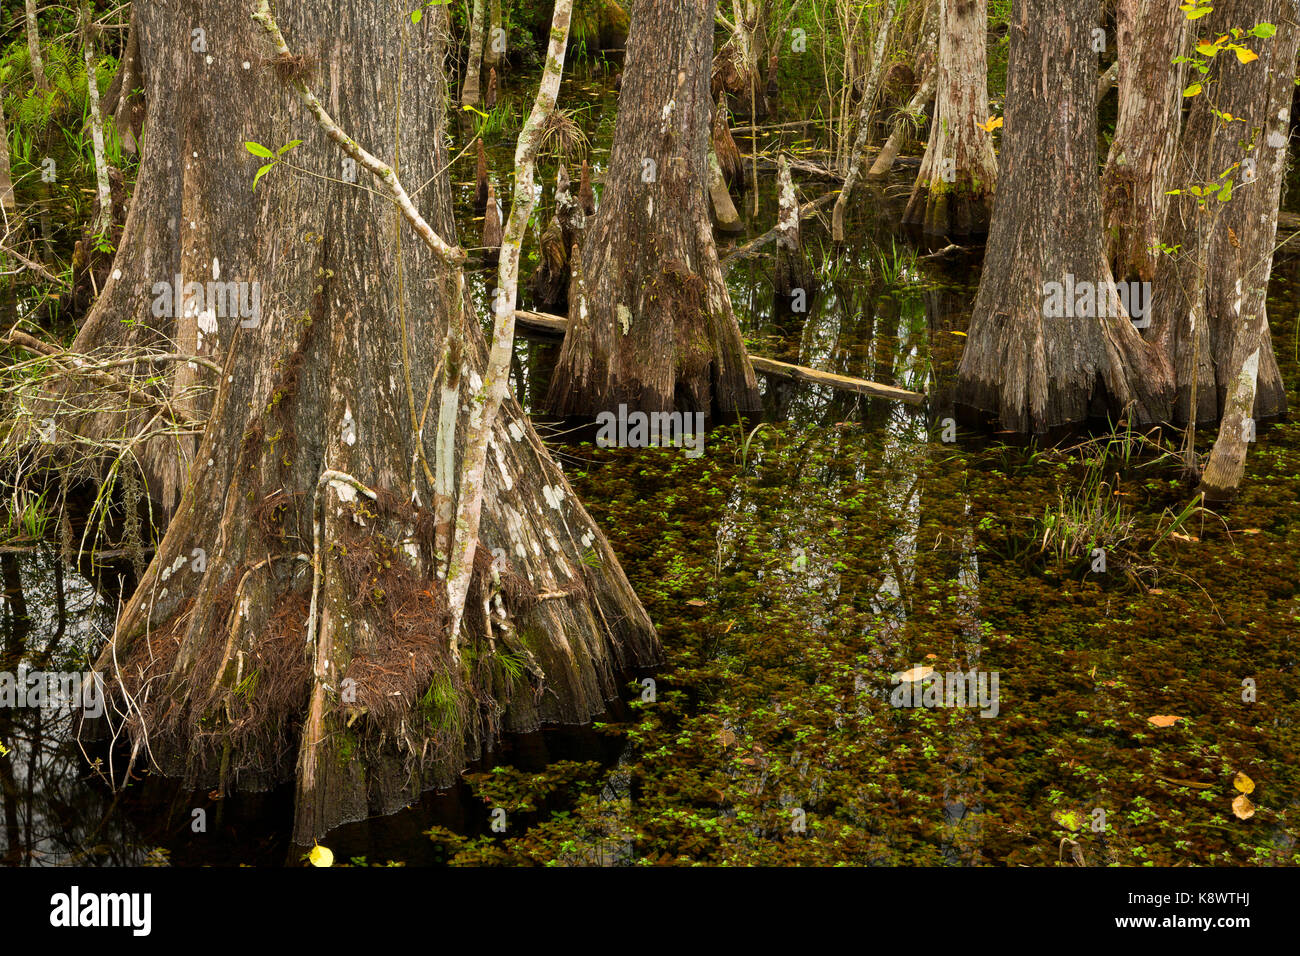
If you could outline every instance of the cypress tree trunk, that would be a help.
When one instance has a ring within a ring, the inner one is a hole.
[[[1103,318],[1094,300],[1091,307],[1071,294],[1085,281],[1098,293],[1110,288],[1111,274],[1102,248],[1094,97],[1098,61],[1090,42],[1096,13],[1085,4],[1062,6],[1051,0],[1017,0],[1011,17],[1006,126],[999,168],[1000,195],[992,220],[982,278],[959,371],[957,399],[962,404],[997,414],[1004,428],[1019,432],[1035,432],[1109,413],[1117,417],[1131,404],[1137,422],[1156,422],[1167,416],[1172,380],[1168,364],[1157,350],[1143,341],[1126,314]],[[1053,308],[1052,294],[1069,285],[1069,309]]]
[[[956,237],[987,232],[998,167],[990,132],[978,125],[988,120],[987,63],[986,50],[987,12],[985,0],[940,0],[938,85],[929,142],[903,220],[905,224],[920,226],[926,234]]]
[[[1277,28],[1272,37],[1243,36],[1239,43],[1258,58],[1244,63],[1231,51],[1216,55],[1201,103],[1194,104],[1187,137],[1219,127],[1204,152],[1212,160],[1227,159],[1224,167],[1193,167],[1197,181],[1210,182],[1237,161],[1243,164],[1229,177],[1233,190],[1227,202],[1211,201],[1204,307],[1207,316],[1221,428],[1200,486],[1212,500],[1230,496],[1242,481],[1248,444],[1255,439],[1255,421],[1286,413],[1286,394],[1275,356],[1266,308],[1267,289],[1272,267],[1280,195],[1286,172],[1296,57],[1300,34],[1293,4],[1275,0],[1261,3],[1230,0],[1215,7],[1200,35],[1211,40],[1234,28],[1249,31],[1262,22]],[[1185,194],[1176,197],[1179,223],[1192,216],[1207,217]],[[1230,123],[1212,115],[1212,108],[1236,118]]]
[[[1247,355],[1260,348],[1252,415],[1259,420],[1286,413],[1286,396],[1273,348],[1265,308],[1265,292],[1271,265],[1290,116],[1291,88],[1282,88],[1280,76],[1292,72],[1294,30],[1283,22],[1295,13],[1281,2],[1250,3],[1233,0],[1195,23],[1197,39],[1213,41],[1234,27],[1247,30],[1264,21],[1278,27],[1273,39],[1242,38],[1241,43],[1260,58],[1244,64],[1229,50],[1210,59],[1210,72],[1200,79],[1205,93],[1192,98],[1174,166],[1177,172],[1170,186],[1183,190],[1170,205],[1164,240],[1167,245],[1183,247],[1177,254],[1163,257],[1157,276],[1152,337],[1174,360],[1178,389],[1175,417],[1180,423],[1191,420],[1192,392],[1195,396],[1195,421],[1218,421]],[[1235,185],[1229,202],[1211,201],[1204,211],[1189,189],[1217,182],[1226,170]],[[1226,124],[1213,110],[1237,117]],[[1254,319],[1262,323],[1262,335],[1249,323]]]
[[[711,416],[751,413],[760,408],[755,377],[742,342],[718,260],[709,218],[707,153],[711,126],[710,78],[714,1],[636,0],[631,9],[631,25],[613,145],[600,205],[588,227],[582,253],[582,279],[570,291],[570,321],[547,401],[550,412],[563,416],[591,416],[624,403],[643,411],[703,412]]]
[[[1117,278],[1154,281],[1160,254],[1160,234],[1164,223],[1182,112],[1182,95],[1186,73],[1185,64],[1172,63],[1184,50],[1188,21],[1176,4],[1160,0],[1120,0],[1116,12],[1118,41],[1118,112],[1116,127],[1102,179],[1103,225],[1108,257]]]
[[[296,841],[309,842],[335,825],[403,807],[428,787],[447,786],[503,732],[590,720],[617,692],[618,673],[659,656],[654,632],[610,549],[511,397],[492,424],[480,537],[457,661],[450,655],[441,514],[476,411],[466,402],[487,361],[458,269],[431,254],[390,203],[339,174],[343,158],[282,80],[311,67],[300,60],[260,66],[269,44],[242,0],[141,0],[137,9],[149,117],[140,179],[119,261],[118,301],[139,303],[129,315],[151,323],[147,290],[183,262],[261,285],[259,323],[241,327],[239,316],[205,317],[205,345],[216,349],[225,369],[174,519],[99,662],[134,747],[193,786],[250,789],[297,779]],[[414,182],[431,182],[418,196],[421,214],[442,237],[455,233],[444,145],[446,16],[438,7],[416,24],[381,0],[362,0],[335,10],[295,5],[283,11],[279,23],[295,52],[316,60],[321,98],[350,135]],[[275,167],[249,192],[259,160],[244,150],[245,140],[276,147],[298,138],[292,161],[327,180]],[[451,388],[455,446],[435,442],[436,393]],[[234,55],[194,55],[189,42],[190,22],[202,22]],[[191,123],[176,123],[175,112],[189,108]]]
[[[482,97],[481,88],[481,76],[484,65],[485,23],[486,17],[485,0],[473,0],[469,33],[466,69],[461,92],[461,105],[466,106],[478,106]]]

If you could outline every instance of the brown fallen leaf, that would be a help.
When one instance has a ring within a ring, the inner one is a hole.
[[[1171,532],[1169,536],[1171,539],[1184,542],[1199,543],[1199,538],[1195,536],[1187,535],[1177,532]]]
[[[1196,789],[1211,789],[1216,785],[1213,781],[1209,782],[1204,782],[1159,776],[1158,779],[1180,786]]]
[[[700,599],[690,599],[685,602],[688,606],[697,607],[703,607],[707,605],[707,601]]]
[[[1172,726],[1177,722],[1185,718],[1173,715],[1155,715],[1147,718],[1147,721],[1154,726],[1163,728]]]
[[[1232,801],[1232,808],[1235,815],[1240,819],[1245,820],[1251,818],[1255,813],[1255,808],[1245,793],[1241,793]]]
[[[935,672],[934,668],[927,665],[919,665],[906,671],[892,675],[893,680],[897,683],[906,682],[914,682],[922,680]]]
[[[736,741],[736,737],[730,729],[724,728],[719,734],[719,741],[724,748],[730,747],[734,745]]]
[[[1238,772],[1234,778],[1233,785],[1242,794],[1251,794],[1255,788],[1255,783],[1251,778],[1242,772]]]

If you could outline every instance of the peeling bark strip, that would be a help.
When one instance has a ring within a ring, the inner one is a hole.
[[[997,176],[997,166],[991,132],[980,125],[988,121],[987,62],[986,50],[987,0],[939,0],[939,77],[929,142],[902,221],[920,227],[928,235],[956,237],[986,233]]]
[[[1062,5],[1056,0],[1016,0],[1011,19],[1006,126],[999,167],[1000,195],[992,219],[984,267],[958,375],[957,402],[996,414],[1006,429],[1026,434],[1109,414],[1118,419],[1130,408],[1137,423],[1153,423],[1166,419],[1173,385],[1168,363],[1158,350],[1144,342],[1128,317],[1046,318],[1043,312],[1048,283],[1063,283],[1069,275],[1107,289],[1112,279],[1102,248],[1094,99],[1097,59],[1090,46],[1096,11],[1087,4]]]
[[[206,428],[165,535],[96,665],[110,678],[111,720],[156,767],[195,788],[250,791],[296,779],[295,840],[309,844],[335,825],[406,806],[427,788],[449,785],[503,733],[591,720],[619,693],[619,674],[660,658],[655,632],[608,545],[508,392],[491,422],[485,413],[496,382],[476,321],[467,321],[464,272],[427,240],[435,235],[456,252],[446,146],[445,11],[434,10],[418,24],[383,0],[362,0],[336,9],[284,4],[280,26],[296,49],[327,66],[329,112],[348,119],[348,141],[367,144],[378,177],[393,169],[427,186],[396,216],[389,191],[363,188],[338,176],[344,143],[321,122],[323,113],[261,61],[269,32],[250,18],[246,0],[137,0],[142,79],[151,118],[136,190],[116,265],[121,271],[96,307],[94,348],[115,358],[132,342],[173,337],[174,320],[152,317],[147,290],[175,273],[181,245],[188,261],[220,261],[263,287],[261,325],[241,330],[237,315],[220,328],[220,349],[204,357],[222,369]],[[479,521],[456,662],[445,583],[447,554],[474,529],[458,519],[473,490],[459,465],[481,453]],[[257,164],[242,143],[282,144],[301,138],[291,167],[276,168],[249,192]],[[413,423],[408,394],[431,396],[440,391],[437,429]],[[234,53],[191,53],[189,30],[197,21]],[[430,455],[432,481],[416,463]],[[404,367],[402,332],[413,346]]]
[[[571,321],[545,404],[554,415],[591,418],[626,403],[632,410],[703,412],[714,418],[754,413],[761,407],[753,370],[749,365],[718,260],[708,207],[708,150],[711,122],[710,77],[714,0],[635,0],[612,150],[599,208],[587,229],[580,267],[584,282],[573,281],[569,295]]]

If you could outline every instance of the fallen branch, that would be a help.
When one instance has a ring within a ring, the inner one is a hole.
[[[924,394],[848,376],[824,372],[750,354],[749,359],[755,371],[776,377],[830,387],[836,390],[901,401],[913,405],[921,405],[926,398]],[[516,310],[515,317],[518,325],[527,330],[549,336],[564,336],[569,322],[565,317],[526,310]]]
[[[721,265],[724,270],[728,268],[737,261],[751,256],[764,246],[772,242],[778,237],[781,226],[779,224],[758,237],[734,250],[721,260]],[[799,208],[799,217],[800,221],[807,218],[832,201],[838,193],[830,192],[815,200],[802,204]]]

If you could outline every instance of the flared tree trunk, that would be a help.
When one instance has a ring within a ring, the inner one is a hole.
[[[934,115],[928,145],[904,215],[904,224],[919,226],[928,235],[957,237],[987,232],[998,171],[991,132],[980,125],[988,122],[987,64],[986,51],[987,15],[986,0],[939,0],[939,63]]]
[[[1183,52],[1188,21],[1176,3],[1165,0],[1119,0],[1116,14],[1118,41],[1118,117],[1102,180],[1103,226],[1108,258],[1116,278],[1154,281],[1160,254],[1160,234],[1165,220],[1182,112],[1182,95],[1186,73],[1185,64],[1173,63]]]
[[[1115,308],[1110,270],[1102,249],[1094,96],[1098,60],[1090,45],[1096,12],[1086,4],[1062,5],[1053,0],[1017,0],[1011,16],[1006,127],[999,168],[1000,194],[992,220],[983,272],[959,373],[957,400],[963,405],[996,413],[1005,429],[1030,433],[1109,414],[1117,417],[1131,405],[1137,422],[1156,422],[1167,416],[1173,378],[1161,353],[1143,341],[1126,314],[1103,316]],[[1092,288],[1092,302],[1080,292]]]
[[[1173,358],[1177,381],[1176,422],[1190,421],[1194,391],[1196,423],[1219,421],[1247,356],[1259,349],[1253,409],[1254,419],[1282,416],[1287,408],[1286,394],[1272,344],[1265,306],[1285,163],[1292,90],[1282,79],[1293,75],[1297,31],[1285,21],[1296,16],[1289,3],[1233,1],[1215,5],[1214,12],[1194,22],[1197,42],[1212,42],[1234,28],[1248,30],[1263,22],[1277,27],[1273,38],[1242,37],[1240,44],[1259,57],[1244,64],[1228,49],[1209,59],[1210,73],[1197,77],[1205,91],[1191,100],[1169,187],[1182,190],[1171,201],[1163,240],[1178,251],[1161,259],[1154,291],[1153,325],[1148,335]],[[1220,202],[1216,196],[1203,208],[1190,190],[1225,181],[1233,182],[1230,201]],[[1235,118],[1226,122],[1215,111]]]
[[[636,0],[631,9],[631,24],[612,152],[599,209],[588,226],[582,254],[582,279],[570,290],[570,321],[547,401],[550,412],[563,416],[592,416],[625,403],[635,410],[701,412],[712,418],[755,412],[760,408],[755,377],[742,341],[719,264],[709,216],[707,155],[711,123],[710,78],[714,1]]]
[[[449,784],[503,732],[590,720],[618,693],[618,673],[659,656],[654,631],[603,537],[511,397],[492,424],[480,538],[457,662],[450,653],[439,518],[464,448],[486,354],[458,269],[431,254],[392,205],[339,172],[344,158],[284,82],[304,70],[303,60],[259,65],[271,47],[242,0],[141,0],[136,7],[148,115],[139,183],[118,265],[116,302],[137,304],[121,317],[149,324],[148,289],[184,262],[261,286],[260,321],[242,328],[239,316],[204,316],[205,340],[224,365],[207,425],[174,518],[97,665],[109,676],[115,714],[139,752],[194,786],[230,791],[297,781],[295,840],[306,844],[338,824],[406,806],[424,789]],[[283,4],[278,22],[294,51],[322,65],[312,75],[321,99],[350,136],[424,188],[417,199],[423,217],[442,237],[454,234],[444,137],[446,17],[439,7],[415,24],[380,0],[364,0],[335,9]],[[276,166],[250,191],[259,163],[242,145],[248,141],[276,148],[297,139],[291,161],[318,176]],[[440,390],[461,382],[454,448],[435,441]],[[190,53],[190,22],[202,22],[232,55]],[[452,331],[463,320],[466,348],[458,353]]]

